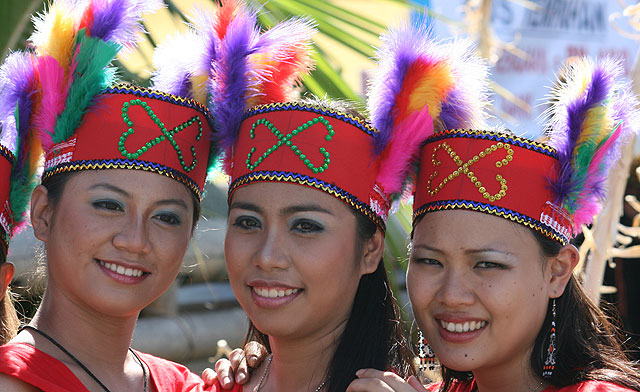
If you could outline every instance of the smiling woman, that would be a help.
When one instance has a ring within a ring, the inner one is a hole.
[[[454,129],[434,133],[423,146],[414,202],[414,226],[407,285],[416,321],[441,364],[443,381],[426,387],[431,391],[467,392],[474,391],[511,392],[640,391],[640,371],[623,350],[616,327],[585,294],[573,273],[580,254],[570,242],[584,224],[589,224],[606,199],[605,181],[610,167],[616,161],[620,147],[637,129],[636,101],[617,61],[580,59],[563,68],[557,88],[552,92],[549,144],[522,139],[506,132]],[[412,391],[425,389],[388,374],[368,370],[363,372],[359,391]]]

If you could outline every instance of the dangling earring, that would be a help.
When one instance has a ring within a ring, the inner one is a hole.
[[[418,345],[419,353],[419,370],[422,371],[428,370],[433,372],[438,366],[439,368],[439,363],[432,349],[424,337],[421,330],[418,332],[419,346]]]
[[[547,350],[547,354],[543,368],[542,378],[549,379],[552,377],[555,368],[556,362],[556,349],[557,351],[556,342],[556,302],[555,297],[552,302],[552,317],[550,333],[549,342],[549,346]]]

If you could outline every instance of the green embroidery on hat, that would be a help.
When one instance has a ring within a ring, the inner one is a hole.
[[[312,126],[319,123],[323,124],[328,132],[325,138],[329,142],[335,133],[332,126],[324,117],[320,116],[299,126],[286,135],[282,134],[275,125],[268,120],[263,118],[256,121],[252,126],[250,132],[250,138],[255,139],[255,128],[259,125],[264,125],[278,138],[277,142],[260,156],[255,162],[251,162],[251,159],[256,150],[253,146],[247,156],[246,162],[248,169],[253,170],[261,164],[263,160],[284,145],[290,148],[295,155],[314,173],[321,173],[325,171],[330,163],[330,153],[323,147],[318,148],[320,152],[324,157],[324,161],[322,165],[317,167],[312,164],[309,159],[297,146],[293,144],[292,138]]]
[[[167,140],[176,152],[181,165],[186,172],[193,170],[197,164],[197,159],[194,145],[190,147],[193,160],[190,166],[186,165],[182,152],[178,144],[174,138],[174,135],[180,132],[197,121],[199,131],[196,140],[200,140],[203,132],[202,123],[198,115],[192,117],[188,120],[170,130],[165,127],[164,123],[160,120],[147,103],[139,99],[133,99],[124,103],[121,110],[121,114],[124,122],[129,128],[123,133],[119,139],[118,146],[119,151],[125,158],[132,159],[136,159],[145,153],[149,149],[163,141]],[[129,117],[128,113],[130,106],[141,106],[158,127],[163,134],[148,141],[135,152],[131,153],[126,149],[125,144],[127,138],[134,133],[134,123]]]

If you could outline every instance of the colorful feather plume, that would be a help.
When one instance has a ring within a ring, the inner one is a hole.
[[[609,58],[596,61],[582,59],[572,62],[563,69],[549,98],[550,106],[546,114],[549,118],[550,139],[549,144],[557,150],[560,164],[560,172],[558,177],[551,185],[556,197],[555,203],[562,206],[573,216],[573,228],[574,234],[578,233],[582,224],[588,224],[599,211],[606,196],[606,179],[610,168],[619,157],[621,144],[637,131],[637,100],[631,92],[629,82],[624,79],[622,66],[619,61]]]
[[[296,94],[295,87],[301,77],[311,70],[310,39],[315,32],[314,26],[306,19],[296,19],[284,21],[261,35],[257,22],[257,13],[239,0],[223,0],[221,6],[212,11],[196,10],[192,19],[191,32],[173,37],[159,48],[154,55],[154,64],[157,70],[153,78],[154,88],[170,93],[188,96],[208,105],[215,118],[220,147],[224,151],[229,151],[236,139],[245,110],[259,104],[292,100]]]
[[[143,13],[154,11],[162,6],[162,0],[56,0],[50,5],[49,10],[34,20],[35,31],[31,38],[36,49],[42,98],[42,110],[35,114],[36,128],[46,152],[55,144],[68,139],[78,126],[84,113],[94,102],[94,97],[115,81],[115,72],[108,66],[121,49],[135,47],[139,32],[143,30],[140,20]]]
[[[445,129],[458,128],[483,127],[485,116],[484,110],[487,104],[487,68],[482,59],[473,54],[473,48],[468,41],[455,41],[447,43],[436,42],[432,37],[432,29],[427,20],[416,20],[394,28],[381,36],[382,46],[377,53],[379,69],[375,75],[368,91],[368,108],[373,124],[379,131],[374,140],[374,151],[380,155],[381,169],[377,182],[387,194],[399,194],[405,185],[411,182],[409,178],[422,141],[433,133],[434,122]]]
[[[9,235],[17,233],[24,224],[27,207],[32,191],[36,184],[36,174],[41,155],[41,147],[33,131],[31,115],[39,105],[39,89],[35,57],[29,52],[14,52],[6,60],[0,69],[0,143],[14,153],[15,159],[9,179],[10,187],[9,202],[12,211],[14,224]]]

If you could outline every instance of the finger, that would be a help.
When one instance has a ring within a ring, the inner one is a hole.
[[[202,374],[202,378],[204,382],[206,387],[208,387],[216,383],[217,378],[217,374],[214,370],[210,368],[207,368],[203,370]]]
[[[362,369],[356,372],[356,374],[360,380],[379,380],[384,387],[396,392],[415,392],[416,389],[401,377],[392,372],[373,369]],[[380,389],[381,391],[386,389]],[[373,385],[378,385],[374,383]]]
[[[416,391],[421,392],[428,392],[428,391],[422,384],[418,379],[418,378],[414,376],[410,376],[407,381],[409,385],[413,387]]]
[[[245,360],[245,354],[243,350],[238,348],[232,351],[229,355],[229,359],[231,366],[231,371],[234,372],[240,366],[241,362]]]
[[[215,364],[215,370],[218,376],[218,379],[223,389],[231,389],[234,383],[232,378],[229,374],[232,372],[231,368],[231,364],[229,360],[223,358],[218,360]]]
[[[247,360],[248,366],[255,369],[259,367],[260,365],[268,355],[268,352],[265,346],[258,343],[259,342],[251,341],[245,345],[244,350]]]
[[[249,374],[246,359],[246,355],[244,351],[240,349],[236,349],[231,352],[229,357],[232,367],[233,374],[231,376],[235,375],[235,381],[240,384],[246,383]]]
[[[363,378],[361,379],[356,379],[351,382],[346,391],[347,392],[394,392],[394,390],[382,380],[377,378]]]
[[[367,368],[369,369],[362,369],[357,371],[356,374],[359,378],[377,378],[383,380],[388,383],[390,382],[399,383],[403,383],[401,384],[407,383],[401,377],[396,374],[392,372],[386,371],[382,371],[375,369]]]

